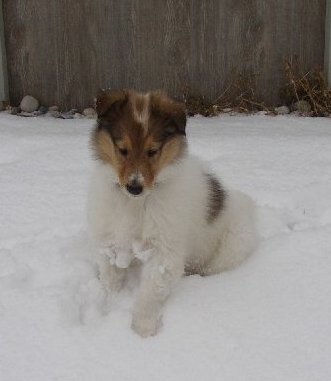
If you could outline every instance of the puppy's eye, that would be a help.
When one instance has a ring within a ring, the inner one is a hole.
[[[156,155],[158,151],[159,150],[152,149],[147,151],[147,155],[148,157],[152,157]]]
[[[172,124],[169,123],[166,127],[163,134],[165,138],[172,137],[174,134],[175,136],[176,131],[176,127]]]
[[[126,157],[128,154],[128,150],[126,149],[120,149],[119,147],[119,151],[122,156]]]

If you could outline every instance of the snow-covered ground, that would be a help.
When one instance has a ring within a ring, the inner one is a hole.
[[[168,302],[164,314],[164,326],[157,337],[142,339],[129,330],[134,288],[127,288],[118,295],[106,296],[98,280],[95,266],[89,255],[85,216],[86,189],[92,162],[88,146],[88,138],[93,122],[89,120],[65,120],[41,118],[21,118],[0,113],[0,381],[7,381],[77,381],[155,381],[215,380],[246,381],[329,381],[331,377],[331,120],[326,118],[270,117],[265,116],[204,118],[198,117],[189,120],[188,135],[191,145],[191,151],[207,160],[227,185],[248,192],[257,202],[261,240],[259,248],[249,260],[233,271],[207,278],[196,276],[184,278]]]

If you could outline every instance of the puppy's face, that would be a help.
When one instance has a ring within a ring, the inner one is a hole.
[[[93,136],[93,145],[98,158],[113,167],[118,177],[118,183],[129,196],[138,196],[148,193],[154,186],[161,171],[184,155],[186,148],[186,141],[185,134],[186,118],[184,106],[175,102],[159,91],[145,94],[140,94],[133,91],[103,91],[97,98],[98,123]]]

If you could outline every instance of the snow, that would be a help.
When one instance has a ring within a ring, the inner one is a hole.
[[[88,148],[88,137],[93,124],[92,120],[62,120],[50,118],[22,118],[0,113],[0,381],[34,380],[125,381],[172,380],[293,381],[331,380],[331,368],[331,123],[330,119],[256,116],[226,116],[208,119],[197,117],[189,120],[188,133],[192,151],[207,160],[226,185],[248,192],[257,202],[261,243],[251,258],[235,270],[207,278],[196,276],[184,277],[168,302],[164,312],[163,327],[158,336],[143,340],[130,330],[131,311],[136,287],[132,283],[118,295],[106,295],[98,280],[96,267],[89,253],[85,216],[86,187],[93,161]]]

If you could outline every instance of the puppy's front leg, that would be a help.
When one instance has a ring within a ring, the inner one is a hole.
[[[100,281],[108,291],[119,291],[122,287],[126,275],[126,271],[129,266],[132,259],[132,254],[127,250],[121,250],[117,248],[114,244],[105,244],[100,246],[98,252],[98,260]]]
[[[134,307],[132,323],[132,329],[138,334],[143,337],[155,335],[161,324],[162,313],[162,308],[173,287],[183,274],[184,270],[184,261],[182,258],[182,253],[177,255],[175,252],[170,253],[154,253],[152,258],[144,265],[142,276],[142,281],[137,300]]]

